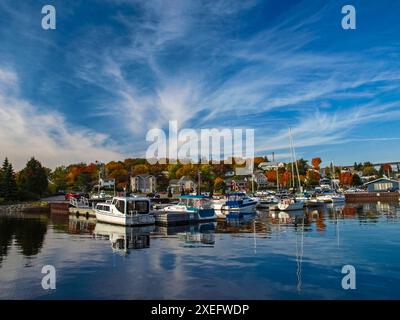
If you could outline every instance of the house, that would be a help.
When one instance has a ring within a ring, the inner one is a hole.
[[[152,193],[156,192],[156,177],[152,175],[145,174],[141,174],[134,177],[131,177],[130,182],[132,191],[136,192],[145,193]]]
[[[268,186],[268,180],[266,176],[262,173],[260,172],[256,172],[258,173],[254,173],[254,180],[257,184],[258,189],[267,188]]]
[[[179,179],[171,179],[169,183],[169,188],[172,194],[173,193],[179,193],[183,191],[186,191],[193,192],[197,187],[196,183],[188,177],[184,176]]]
[[[380,178],[366,183],[363,185],[367,187],[368,192],[379,192],[398,191],[399,189],[399,181],[390,179],[383,177],[385,178]]]
[[[226,185],[227,189],[231,191],[243,191],[248,189],[248,182],[247,178],[242,178],[244,179],[239,178],[235,179],[229,178],[224,180]]]

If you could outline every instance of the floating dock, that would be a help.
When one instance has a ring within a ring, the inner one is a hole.
[[[95,210],[91,208],[83,208],[71,207],[68,209],[70,214],[74,214],[77,216],[94,217],[96,217]]]
[[[345,193],[346,203],[358,203],[379,202],[396,202],[400,201],[400,193],[398,192],[361,192],[357,193]]]

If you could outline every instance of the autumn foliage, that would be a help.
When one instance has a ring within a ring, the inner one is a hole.
[[[318,185],[320,180],[320,175],[318,171],[311,169],[307,171],[306,180],[308,185],[315,186],[313,185]]]
[[[275,170],[271,170],[266,173],[266,176],[269,182],[271,182],[276,183],[277,181],[277,172]]]
[[[312,164],[314,169],[318,170],[320,165],[322,162],[321,158],[317,157],[312,159]]]
[[[340,184],[345,186],[349,186],[353,185],[353,174],[350,172],[343,172],[342,174],[341,172],[339,176]]]
[[[288,187],[292,184],[291,183],[292,175],[290,171],[285,171],[282,176],[282,182],[283,186]]]

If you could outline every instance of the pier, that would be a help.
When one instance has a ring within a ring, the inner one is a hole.
[[[358,203],[363,202],[361,203],[370,202],[396,202],[400,201],[400,193],[398,192],[365,192],[359,193],[349,193],[345,194],[346,202],[347,203]]]

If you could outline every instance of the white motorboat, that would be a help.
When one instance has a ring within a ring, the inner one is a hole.
[[[269,208],[270,206],[278,203],[279,202],[279,198],[273,195],[268,195],[270,196],[262,197],[260,199],[256,207],[261,209],[265,208]]]
[[[184,195],[179,197],[179,203],[175,205],[165,206],[160,212],[167,214],[171,213],[186,214],[190,217],[189,221],[206,221],[215,220],[217,216],[216,217],[215,211],[208,197],[200,195]]]
[[[339,194],[331,190],[325,190],[327,191],[323,191],[321,194],[317,195],[317,199],[320,201],[327,203],[334,203],[343,202],[345,201],[345,197],[343,194]]]
[[[149,198],[129,197],[115,197],[110,201],[97,204],[95,209],[96,215],[96,219],[101,222],[127,226],[150,225],[155,223],[155,219],[153,214],[151,211],[151,204]]]
[[[228,212],[238,211],[242,213],[249,213],[249,214],[253,213],[256,206],[258,202],[258,199],[247,196],[245,193],[230,193],[232,194],[227,194],[227,197],[225,203],[221,206],[221,210],[224,211],[230,211]]]
[[[284,198],[280,200],[278,204],[278,209],[281,211],[287,211],[302,210],[304,206],[304,201],[302,200],[298,200],[295,198]]]
[[[341,202],[345,202],[346,199],[344,195],[342,194],[336,194],[332,196],[332,201],[335,203]]]

